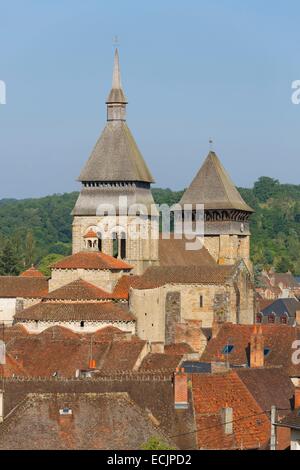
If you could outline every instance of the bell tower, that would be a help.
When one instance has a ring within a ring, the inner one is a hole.
[[[158,264],[158,213],[156,209],[150,187],[154,180],[141,154],[126,122],[126,109],[127,101],[122,87],[118,51],[115,49],[112,86],[106,102],[107,108],[107,123],[79,177],[82,187],[73,211],[73,253],[98,250],[115,257],[123,259],[134,267],[134,273],[141,274],[149,265]]]
[[[246,204],[224,168],[215,152],[210,151],[203,164],[188,188],[185,191],[181,199],[180,204],[183,210],[184,204],[191,204],[194,211],[196,204],[204,204],[204,245],[219,264],[225,264],[229,265],[233,264],[240,259],[244,260],[247,266],[251,269],[250,254],[250,235],[249,218],[254,209]]]

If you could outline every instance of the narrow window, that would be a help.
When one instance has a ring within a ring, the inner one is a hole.
[[[257,314],[256,317],[256,323],[262,323],[262,315],[261,314]]]
[[[126,240],[125,236],[121,238],[121,245],[120,249],[121,255],[121,259],[125,259],[126,257]]]
[[[81,321],[80,323],[80,327],[83,328],[85,323],[83,322],[85,321]]]
[[[200,308],[204,307],[203,306],[203,295],[200,295],[199,304],[200,302]]]
[[[119,248],[118,237],[117,233],[114,233],[113,236],[113,257],[117,258],[119,254]]]
[[[275,315],[271,314],[269,315],[268,316],[268,323],[273,324],[275,323]]]

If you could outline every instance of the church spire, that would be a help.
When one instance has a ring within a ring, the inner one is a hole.
[[[113,75],[112,84],[112,88],[110,92],[106,102],[107,106],[107,121],[125,121],[126,108],[127,100],[122,89],[118,50],[117,48],[115,49],[114,60]]]

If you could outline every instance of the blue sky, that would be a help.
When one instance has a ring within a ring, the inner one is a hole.
[[[243,0],[154,0],[150,1],[124,0],[105,1],[99,0],[0,0],[0,80],[5,80],[7,88],[7,105],[0,105],[0,197],[31,197],[80,189],[76,179],[103,127],[106,119],[105,99],[110,89],[113,58],[113,37],[118,34],[123,85],[128,99],[128,123],[159,187],[182,189],[189,183],[209,150],[208,138],[213,138],[215,150],[237,185],[250,186],[261,175],[271,176],[287,182],[300,184],[299,170],[300,142],[299,137],[300,107],[291,103],[291,82],[300,78],[300,1]]]

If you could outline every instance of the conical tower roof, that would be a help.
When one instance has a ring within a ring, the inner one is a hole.
[[[180,204],[204,204],[204,209],[234,209],[249,212],[253,212],[252,208],[246,204],[229,176],[214,151],[210,151],[203,164],[188,188],[185,191],[181,199]]]
[[[152,183],[154,180],[126,123],[125,114],[127,101],[122,88],[121,82],[118,52],[116,48],[114,62],[112,88],[107,99],[108,116],[106,125],[79,177],[79,181],[86,182],[94,181],[95,182],[139,182]]]

